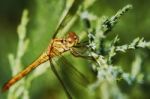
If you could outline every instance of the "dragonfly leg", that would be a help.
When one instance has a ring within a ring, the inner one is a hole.
[[[72,50],[70,51],[73,56],[78,57],[84,58],[89,60],[93,60],[93,57],[91,56],[83,55],[80,53],[74,50]]]
[[[66,93],[68,97],[68,99],[72,99],[72,98],[65,85],[58,73],[54,65],[50,59],[50,62],[51,68],[54,73],[61,84]]]
[[[82,42],[81,42],[74,46],[74,47],[78,48],[82,48],[83,47],[87,48],[87,45],[90,43],[88,41],[84,41]]]

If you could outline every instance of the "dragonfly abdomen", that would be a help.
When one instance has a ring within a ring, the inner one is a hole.
[[[46,53],[43,53],[39,58],[26,68],[15,76],[6,83],[3,87],[2,91],[6,91],[7,90],[14,84],[28,74],[38,66],[48,60],[49,58]]]

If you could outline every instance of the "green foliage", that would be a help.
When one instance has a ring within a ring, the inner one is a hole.
[[[144,59],[148,57],[148,53],[150,46],[150,42],[144,39],[144,37],[138,37],[129,42],[123,41],[124,38],[128,39],[128,34],[123,37],[125,38],[120,37],[120,31],[122,32],[124,29],[119,28],[119,31],[114,31],[118,34],[113,34],[114,30],[119,26],[118,24],[122,25],[123,20],[129,20],[125,17],[131,16],[132,12],[126,13],[133,7],[130,4],[125,6],[110,17],[106,16],[101,16],[94,13],[97,10],[92,11],[92,9],[96,9],[93,7],[98,4],[99,0],[76,0],[74,6],[70,7],[73,0],[66,0],[62,1],[58,0],[39,0],[35,1],[36,6],[32,7],[28,10],[24,10],[22,15],[21,22],[17,29],[18,37],[17,47],[15,53],[7,54],[10,66],[10,70],[13,76],[20,71],[28,64],[30,64],[35,57],[45,49],[50,39],[55,31],[58,32],[58,37],[65,37],[65,34],[69,31],[80,32],[76,34],[78,34],[82,43],[82,40],[88,41],[85,46],[86,46],[86,50],[85,54],[89,57],[93,57],[92,61],[87,58],[77,60],[68,55],[67,58],[75,66],[79,65],[82,67],[76,67],[80,70],[91,80],[90,84],[81,90],[76,90],[84,86],[78,86],[79,88],[70,87],[69,90],[72,94],[75,99],[82,99],[86,97],[88,99],[131,99],[136,97],[141,98],[146,98],[150,95],[145,93],[141,89],[143,85],[149,85],[150,81],[148,77],[149,67],[146,71],[145,68]],[[49,61],[33,71],[30,75],[18,82],[13,86],[10,89],[5,95],[1,94],[0,98],[9,99],[33,99],[37,98],[42,99],[65,99],[66,96],[63,90],[58,81],[52,73],[48,70],[49,66]],[[74,78],[70,72],[70,75],[72,79],[72,84],[76,84],[76,75]],[[134,52],[133,61],[128,54],[133,54]],[[69,13],[67,17],[63,20],[66,13]],[[127,55],[127,59],[125,59],[124,55]],[[111,9],[110,11],[106,11],[111,14]],[[127,28],[130,26],[126,23]],[[65,24],[61,24],[62,21]],[[68,71],[65,69],[65,73]],[[68,86],[72,86],[70,83]],[[122,16],[124,18],[121,20]],[[115,35],[114,38],[112,35]],[[100,3],[104,3],[103,1]],[[110,39],[110,35],[112,36]],[[134,4],[133,9],[134,11]],[[145,27],[144,25],[141,26]],[[59,28],[57,27],[62,26]],[[89,73],[88,68],[90,71]],[[124,63],[127,62],[127,64]]]
[[[19,39],[18,43],[18,47],[16,55],[10,54],[9,54],[8,58],[9,56],[9,61],[11,65],[12,74],[13,76],[21,70],[22,70],[22,64],[21,59],[24,54],[28,44],[28,40],[25,39],[26,35],[26,26],[28,22],[28,11],[26,10],[24,10],[21,21],[21,23],[18,27],[18,33],[17,31]],[[23,80],[15,85],[14,86],[14,87],[10,89],[8,95],[8,99],[19,99],[17,98],[22,97],[22,99],[28,99],[29,97],[27,87],[25,85],[25,80]],[[13,66],[15,65],[16,67],[14,68]]]
[[[144,76],[140,71],[142,61],[141,57],[137,53],[135,61],[133,61],[133,65],[131,70],[132,71],[127,73],[123,71],[123,69],[119,67],[121,66],[115,66],[117,65],[113,64],[113,59],[118,53],[119,52],[125,52],[130,49],[135,50],[139,48],[148,48],[150,47],[150,43],[145,41],[144,38],[137,38],[133,40],[130,44],[120,45],[118,45],[119,39],[117,35],[110,43],[109,41],[109,47],[108,44],[104,42],[107,42],[107,36],[106,34],[110,32],[115,25],[119,20],[118,19],[132,7],[131,5],[127,5],[122,9],[118,11],[115,15],[110,18],[104,19],[103,19],[100,24],[98,20],[98,22],[97,27],[102,27],[97,29],[96,27],[93,28],[90,24],[92,22],[90,17],[84,17],[86,22],[84,22],[88,24],[87,26],[88,30],[87,29],[89,40],[89,45],[87,45],[89,48],[89,56],[93,57],[95,61],[95,62],[91,64],[93,67],[93,71],[94,69],[97,73],[97,79],[90,87],[90,89],[96,93],[100,93],[95,96],[101,99],[125,99],[129,98],[129,96],[121,92],[121,91],[117,84],[117,80],[122,79],[123,79],[130,85],[136,82],[138,83],[142,83],[143,81],[143,76]],[[88,16],[91,16],[87,14],[85,14]],[[92,30],[97,30],[95,31],[90,31]],[[96,20],[97,22],[98,18],[97,16],[97,20]]]

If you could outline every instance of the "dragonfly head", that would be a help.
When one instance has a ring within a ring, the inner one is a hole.
[[[71,32],[69,32],[66,38],[66,40],[68,44],[67,43],[68,47],[71,47],[75,45],[79,42],[79,37],[75,34],[77,33]]]

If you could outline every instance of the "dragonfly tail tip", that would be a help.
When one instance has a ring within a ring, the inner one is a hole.
[[[6,92],[9,88],[5,86],[3,86],[1,90],[1,94],[2,93]]]

